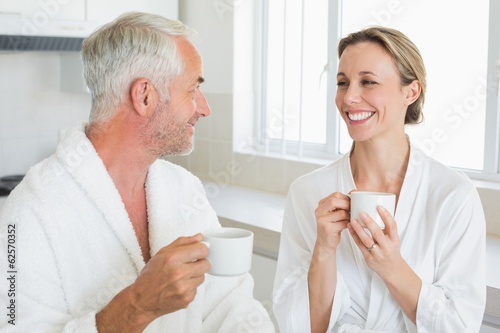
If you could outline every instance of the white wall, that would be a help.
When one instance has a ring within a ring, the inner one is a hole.
[[[205,82],[202,87],[202,91],[214,94],[226,94],[232,92],[233,54],[233,14],[232,5],[233,1],[221,0],[204,1],[196,0],[182,0],[179,5],[179,14],[181,21],[197,30],[199,34],[195,43],[203,58]]]
[[[87,93],[65,93],[60,90],[60,55],[52,52],[17,52],[0,52],[0,175],[23,174],[34,164],[53,153],[57,144],[59,130],[88,119],[90,100]]]

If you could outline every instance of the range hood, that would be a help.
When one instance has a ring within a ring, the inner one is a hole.
[[[82,45],[83,39],[94,31],[98,26],[97,22],[82,20],[68,20],[49,18],[42,20],[35,21],[31,18],[25,17],[18,14],[0,13],[0,51],[80,51]]]

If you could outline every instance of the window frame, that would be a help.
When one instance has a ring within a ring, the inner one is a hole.
[[[484,159],[483,170],[476,171],[466,170],[466,173],[472,178],[476,179],[500,181],[500,114],[499,93],[500,65],[500,22],[498,18],[500,11],[500,2],[492,0],[489,1],[489,26],[487,78],[487,90],[484,147]],[[497,12],[497,17],[494,16]]]
[[[257,92],[256,97],[257,112],[255,112],[254,141],[254,148],[260,153],[265,155],[280,156],[285,159],[289,158],[303,160],[310,159],[332,161],[340,156],[340,128],[341,120],[335,104],[336,84],[336,70],[338,66],[337,51],[337,43],[341,36],[341,22],[338,18],[342,12],[342,0],[330,0],[328,12],[328,59],[323,75],[327,77],[326,99],[326,144],[320,144],[278,139],[269,139],[265,137],[266,129],[270,127],[266,122],[265,107],[266,89],[263,77],[266,69],[265,56],[267,37],[266,32],[268,17],[266,9],[268,0],[256,1],[256,37],[255,43],[257,57],[254,64],[256,81],[255,86]],[[489,24],[487,78],[487,93],[485,122],[483,170],[477,170],[454,168],[463,172],[473,179],[500,182],[500,103],[499,99],[500,59],[500,1],[489,0]]]
[[[265,137],[266,129],[273,126],[266,123],[265,107],[266,89],[265,80],[263,79],[266,68],[265,53],[266,55],[267,35],[266,31],[268,18],[267,7],[267,2],[271,0],[256,1],[257,12],[255,25],[256,29],[256,39],[255,44],[257,52],[261,56],[256,61],[254,65],[256,69],[256,90],[258,93],[256,97],[256,104],[258,107],[255,118],[256,126],[254,127],[256,131],[254,135],[256,139],[254,145],[259,152],[271,155],[280,155],[285,158],[291,156],[300,158],[326,160],[332,160],[340,156],[336,151],[340,141],[339,133],[327,129],[338,128],[340,119],[335,104],[336,82],[336,68],[338,67],[337,50],[337,43],[340,37],[340,26],[336,19],[340,15],[342,2],[338,0],[331,1],[328,10],[328,24],[330,33],[328,35],[328,52],[329,58],[322,75],[326,75],[327,89],[326,100],[327,110],[325,127],[326,131],[326,143],[322,144],[294,141],[290,140],[270,139]],[[328,111],[333,109],[335,112]]]

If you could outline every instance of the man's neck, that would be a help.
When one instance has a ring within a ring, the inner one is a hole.
[[[139,193],[143,192],[148,171],[150,166],[157,158],[149,155],[148,151],[141,146],[141,139],[133,136],[137,131],[121,125],[125,122],[119,121],[112,122],[95,124],[86,131],[88,137],[105,166],[107,171],[118,189],[122,197],[133,198]]]
[[[103,162],[119,193],[135,232],[145,263],[150,259],[149,230],[148,223],[146,193],[145,188],[146,180],[149,168],[155,159],[147,155],[147,150],[141,147],[141,142],[139,138],[134,138],[133,133],[139,132],[129,128],[120,127],[121,122],[112,122],[113,125],[107,124],[99,125],[98,128],[94,128],[87,131],[87,135],[92,143]]]

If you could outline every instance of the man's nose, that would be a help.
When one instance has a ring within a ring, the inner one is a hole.
[[[203,93],[200,90],[197,95],[196,100],[197,107],[196,112],[202,117],[207,117],[211,114],[211,110],[207,100]]]

